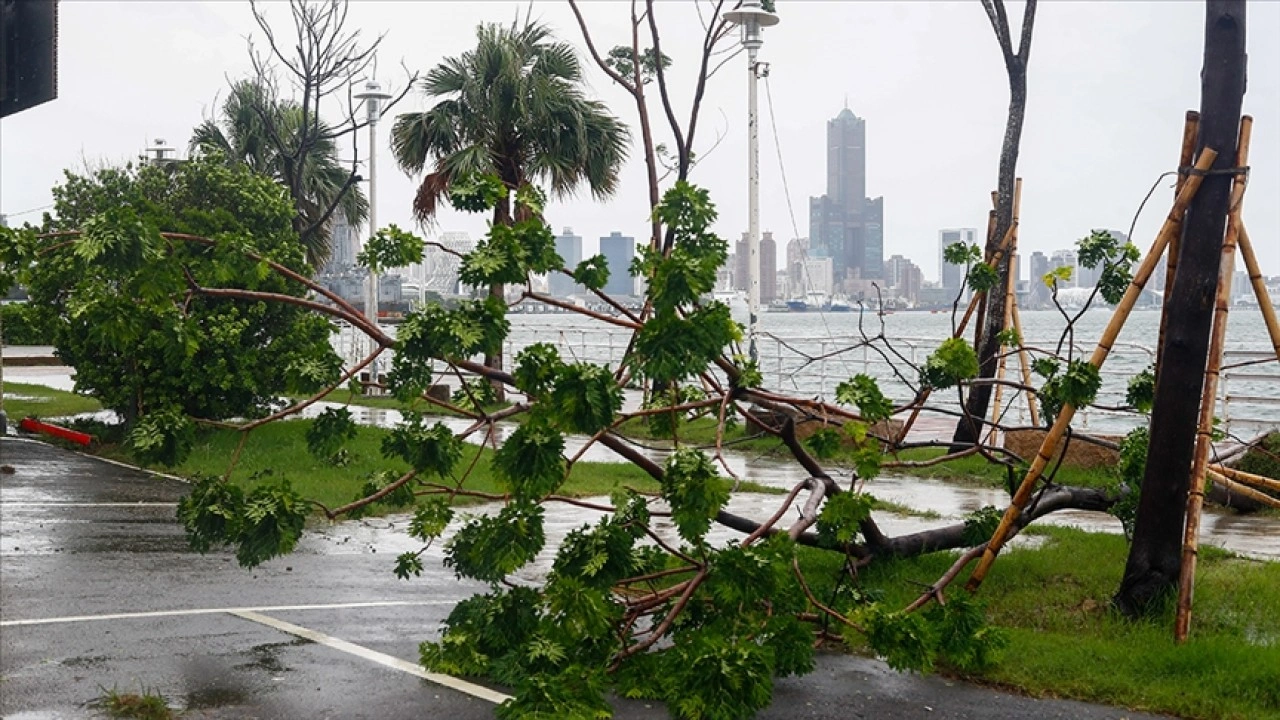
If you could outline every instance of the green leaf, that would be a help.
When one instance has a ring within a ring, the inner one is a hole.
[[[733,360],[739,371],[737,378],[733,382],[734,387],[746,389],[758,388],[763,385],[763,374],[760,369],[758,361],[742,355],[735,355]]]
[[[841,446],[841,437],[838,430],[828,427],[823,427],[816,430],[805,440],[805,444],[814,454],[818,459],[829,459],[835,456]]]
[[[540,506],[525,502],[511,502],[495,516],[474,518],[460,528],[447,545],[444,565],[452,567],[459,576],[490,582],[497,582],[531,562],[544,545],[543,510]]]
[[[837,402],[847,405],[853,405],[857,407],[861,416],[869,423],[875,423],[889,418],[893,410],[893,404],[881,392],[877,382],[867,374],[858,374],[846,381],[839,384],[836,389],[836,396]]]
[[[982,250],[975,244],[968,244],[961,242],[957,242],[946,246],[943,250],[944,263],[962,266],[974,263],[981,262],[983,258]]]
[[[987,506],[974,511],[965,517],[962,538],[964,545],[968,547],[974,547],[987,541],[993,535],[1003,516],[1003,511],[993,506]]]
[[[205,554],[215,545],[225,545],[234,541],[239,535],[244,503],[244,493],[240,487],[223,481],[218,477],[205,476],[196,478],[190,493],[179,500],[177,516],[186,530],[188,541],[192,549]]]
[[[858,534],[861,523],[870,517],[875,498],[863,493],[844,492],[827,498],[817,520],[817,528],[820,540],[828,547],[843,547],[854,541]]]
[[[610,426],[622,406],[623,398],[622,390],[607,367],[586,363],[576,363],[563,367],[559,373],[552,391],[550,403],[556,420],[569,432],[592,435]]]
[[[969,271],[968,280],[969,287],[976,293],[983,293],[988,292],[994,289],[999,285],[1000,279],[999,273],[996,269],[985,263],[979,263],[972,266]]]
[[[1016,329],[1011,327],[1001,331],[996,335],[996,339],[1001,347],[1011,347],[1015,348],[1021,346],[1021,339]]]
[[[292,551],[303,530],[310,505],[294,492],[287,480],[275,485],[263,485],[254,489],[246,496],[239,528],[236,557],[241,567],[252,568],[276,556],[287,554]]]
[[[575,281],[591,290],[601,290],[606,286],[610,273],[606,258],[602,255],[598,254],[579,262],[572,274]]]
[[[1057,359],[1049,357],[1040,357],[1033,360],[1032,365],[1033,372],[1047,379],[1052,377],[1057,374],[1060,369],[1060,365]]]
[[[424,565],[418,553],[412,552],[406,552],[398,555],[396,559],[395,573],[398,578],[406,580],[411,576],[420,576],[424,570]]]
[[[547,392],[553,385],[564,366],[554,345],[547,343],[535,343],[520,351],[515,358],[516,365],[513,374],[517,388],[531,397],[539,396]]]
[[[1155,387],[1154,365],[1151,365],[1130,379],[1126,393],[1126,403],[1140,412],[1150,413],[1154,403]]]
[[[426,542],[440,536],[453,518],[453,510],[446,498],[436,497],[429,499],[415,509],[414,515],[409,524],[408,533],[411,537]]]
[[[508,191],[500,178],[494,174],[482,174],[474,173],[454,177],[449,186],[449,202],[456,209],[473,213],[491,211],[508,196]]]
[[[1074,360],[1069,363],[1066,371],[1062,377],[1061,394],[1062,400],[1078,408],[1083,407],[1093,402],[1101,385],[1101,380],[1098,368],[1087,361],[1081,360]]]
[[[972,346],[962,338],[948,338],[928,358],[920,372],[922,384],[935,389],[945,389],[977,376],[979,369],[977,355]]]
[[[1043,276],[1042,281],[1047,287],[1052,288],[1060,282],[1066,283],[1070,281],[1074,272],[1072,267],[1068,266],[1061,266],[1051,270]]]
[[[387,227],[379,230],[373,237],[366,241],[365,246],[357,256],[357,261],[359,265],[379,274],[388,269],[405,267],[423,261],[424,240],[391,224]]]
[[[390,434],[383,438],[381,450],[384,457],[402,459],[422,475],[426,477],[434,476],[447,477],[463,454],[462,442],[442,423],[437,422],[431,427],[426,427],[422,413],[404,412],[402,422],[391,430]]]
[[[532,418],[517,428],[493,456],[492,465],[494,471],[516,498],[535,503],[557,489],[565,481],[564,437],[547,423],[536,418]]]
[[[189,453],[195,441],[195,426],[190,420],[175,409],[168,409],[150,413],[138,419],[129,433],[127,441],[134,458],[143,466],[157,464],[171,467],[181,462]]]
[[[357,427],[350,412],[345,408],[329,407],[314,419],[308,427],[305,436],[309,452],[315,457],[323,461],[330,461],[348,440],[354,439],[357,434]]]
[[[662,496],[671,506],[672,518],[681,537],[692,544],[700,543],[710,528],[711,521],[729,499],[729,491],[718,475],[710,458],[700,451],[680,447],[668,458],[662,480]]]

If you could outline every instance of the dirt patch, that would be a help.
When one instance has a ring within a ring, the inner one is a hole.
[[[1066,456],[1062,463],[1069,466],[1090,469],[1117,466],[1119,459],[1119,451],[1083,441],[1077,439],[1069,442],[1061,441],[1051,459],[1050,468],[1062,457],[1064,446],[1066,450]],[[1027,429],[1007,432],[1004,438],[1004,448],[1029,462],[1037,455],[1048,431],[1037,429]],[[1123,438],[1104,436],[1097,436],[1101,439],[1118,443]]]
[[[839,418],[824,419],[793,411],[786,413],[753,409],[752,414],[764,424],[775,429],[781,429],[789,415],[796,422],[796,438],[803,442],[821,428],[828,427],[839,431],[844,429],[845,421]],[[878,422],[871,427],[870,434],[881,438],[895,438],[901,430],[903,422],[899,420],[888,420]],[[750,418],[747,418],[747,429],[750,434],[757,434],[766,430]],[[855,444],[853,438],[841,432],[841,447],[854,448]]]

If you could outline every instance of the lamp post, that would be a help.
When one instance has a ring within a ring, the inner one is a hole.
[[[392,96],[382,91],[379,83],[375,80],[369,80],[365,86],[365,91],[354,97],[365,102],[367,113],[367,122],[369,129],[369,188],[368,201],[369,237],[371,241],[377,231],[377,200],[376,189],[377,139],[376,128],[382,112],[381,103]],[[374,326],[378,327],[379,282],[377,274],[371,268],[366,286],[365,315]],[[379,374],[379,363],[376,359],[370,367],[369,376],[370,381],[377,382]]]
[[[762,29],[778,24],[778,17],[761,7],[760,0],[744,0],[739,8],[724,14],[725,19],[740,26],[742,43],[748,54],[748,122],[749,136],[748,159],[748,197],[749,207],[748,262],[750,278],[748,296],[749,314],[748,331],[750,360],[758,361],[757,339],[760,292],[759,168],[757,96],[757,78],[768,74],[768,65],[758,62],[757,53],[762,44]]]

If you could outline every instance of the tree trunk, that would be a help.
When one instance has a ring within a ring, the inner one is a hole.
[[[1181,549],[1195,435],[1200,403],[1214,401],[1195,391],[1203,387],[1219,265],[1233,177],[1224,173],[1206,176],[1187,212],[1172,294],[1166,299],[1168,321],[1150,426],[1150,444],[1131,548],[1122,582],[1113,602],[1130,617],[1140,615],[1177,587],[1181,563]],[[1200,131],[1196,153],[1209,146],[1219,153],[1211,172],[1234,166],[1245,81],[1245,0],[1207,0]]]
[[[986,240],[986,256],[991,257],[1012,224],[1015,176],[1026,103],[1026,65],[1019,57],[1006,58],[1010,89],[1010,100],[999,168],[995,232]],[[985,311],[978,326],[977,350],[979,359],[979,379],[990,379],[995,376],[1000,348],[997,336],[1004,328],[1006,296],[1003,292],[987,293],[984,303]],[[978,442],[990,402],[992,384],[979,384],[970,387],[966,404],[967,416],[958,420],[949,452],[958,452]],[[1012,253],[1006,253],[997,268],[1000,278],[996,288],[1006,287],[1011,270]]]
[[[493,225],[513,225],[513,218],[510,203],[510,194],[499,202],[494,209]],[[504,365],[502,352],[500,348],[496,354],[486,353],[484,363],[486,367],[501,371]],[[505,285],[500,283],[489,286],[489,296],[505,304]],[[495,401],[500,402],[505,401],[505,387],[503,383],[497,380],[491,380]]]

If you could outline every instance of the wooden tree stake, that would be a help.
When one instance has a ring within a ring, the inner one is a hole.
[[[1235,176],[1224,243],[1222,248],[1213,324],[1202,392],[1200,414],[1187,503],[1187,515],[1184,535],[1175,628],[1175,642],[1182,643],[1186,641],[1189,629],[1201,515],[1204,498],[1205,471],[1212,442],[1213,423],[1217,401],[1217,393],[1231,297],[1231,288],[1235,267],[1235,251],[1239,230],[1241,208],[1248,178],[1243,172]],[[1247,168],[1253,118],[1247,115],[1241,118],[1236,164],[1237,168]]]
[[[1280,360],[1280,322],[1277,318],[1276,310],[1269,297],[1247,230],[1242,221],[1238,225],[1239,231],[1238,244],[1257,300],[1259,304],[1278,360]]]
[[[1020,204],[1022,188],[1022,178],[1017,178],[1015,182],[1012,229],[1013,235],[1009,249],[1010,257],[1016,256],[1020,213]],[[1015,292],[1016,268],[1011,267],[1005,289],[1005,310],[1003,327],[1008,328],[1013,326],[1012,316]],[[988,436],[988,445],[994,445],[998,432],[996,428],[1001,414],[1002,396],[1003,385],[997,384],[994,389],[994,396],[992,404],[992,427]],[[1005,347],[1002,343],[998,349],[1000,356],[996,376],[997,381],[1003,381],[1005,374],[1007,357],[1005,353]]]

